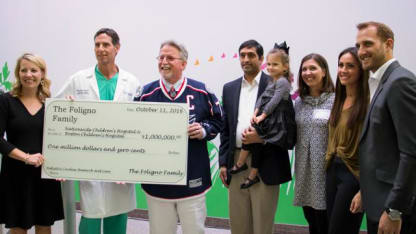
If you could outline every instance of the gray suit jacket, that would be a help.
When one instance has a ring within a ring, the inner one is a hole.
[[[389,208],[396,209],[406,214],[410,214],[415,211],[416,189],[416,80],[415,75],[403,67],[395,60],[387,69],[381,79],[368,110],[360,140],[359,150],[360,166],[360,184],[364,208],[370,220],[378,221],[385,208]]]

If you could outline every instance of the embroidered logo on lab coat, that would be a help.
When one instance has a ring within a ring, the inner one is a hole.
[[[89,95],[89,90],[87,89],[77,89],[76,91],[76,95]]]

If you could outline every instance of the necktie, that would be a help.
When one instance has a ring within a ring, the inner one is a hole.
[[[176,91],[173,86],[172,86],[169,92],[169,94],[172,99],[176,97]]]

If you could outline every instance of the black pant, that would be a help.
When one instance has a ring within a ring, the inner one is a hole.
[[[402,217],[402,221],[401,234],[415,234],[416,232],[416,214],[415,212],[411,215],[403,215]],[[367,218],[367,233],[370,234],[377,234],[378,229],[379,221],[374,221]]]
[[[261,158],[260,153],[262,145],[263,144],[258,143],[254,143],[252,144],[247,144],[249,145],[243,144],[242,145],[242,149],[247,150],[245,151],[250,151],[252,159],[251,162],[251,167],[254,168],[259,168],[259,166],[261,162]]]
[[[348,234],[359,233],[359,229],[363,218],[363,213],[354,214],[350,212],[350,206],[353,198],[360,189],[359,182],[353,175],[339,157],[335,156],[331,164],[328,169],[326,177],[326,193],[328,220],[329,223],[328,234]]]
[[[302,207],[305,218],[307,221],[309,225],[309,233],[312,234],[327,234],[328,226],[327,215],[327,211],[325,210],[317,210],[311,207],[305,206],[306,207]]]

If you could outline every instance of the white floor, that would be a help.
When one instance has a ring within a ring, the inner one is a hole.
[[[149,233],[149,227],[148,222],[144,220],[132,219],[128,219],[127,229],[127,233],[130,234],[145,234]],[[229,230],[219,229],[206,228],[205,233],[206,234],[229,234],[230,232]],[[55,224],[52,228],[52,233],[55,234],[63,234],[63,223],[64,222],[60,221],[55,223]],[[0,230],[0,234],[6,234],[7,234],[8,229],[3,229],[3,233]],[[29,234],[35,234],[34,229],[33,227],[28,233]],[[80,217],[80,215],[78,212],[77,215],[77,228]],[[182,233],[182,232],[179,225],[177,233],[179,234]]]

